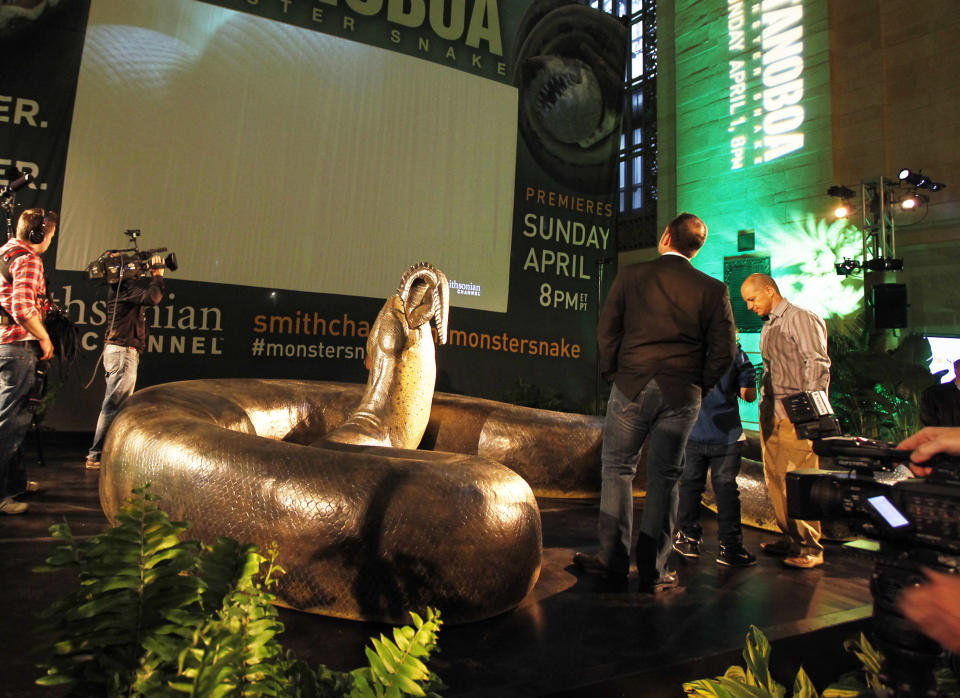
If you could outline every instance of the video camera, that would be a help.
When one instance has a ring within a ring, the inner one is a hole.
[[[870,590],[874,600],[873,629],[877,644],[886,657],[882,680],[894,690],[894,696],[927,696],[935,684],[934,671],[942,661],[943,650],[901,614],[897,605],[901,590],[926,582],[924,568],[950,574],[960,574],[960,459],[940,455],[923,464],[933,468],[929,477],[898,479],[897,471],[910,464],[910,452],[883,441],[843,435],[824,391],[788,395],[782,402],[799,438],[812,440],[814,452],[846,471],[798,470],[787,473],[788,517],[804,520],[843,521],[853,532],[880,543]],[[945,657],[949,661],[960,667],[956,657]]]
[[[164,247],[148,250],[138,250],[136,239],[142,232],[138,229],[124,231],[129,238],[134,247],[125,249],[108,250],[102,253],[98,258],[87,265],[86,273],[89,280],[102,280],[108,284],[115,284],[122,280],[145,278],[150,274],[151,269],[160,268],[155,265],[151,265],[151,259],[169,250]],[[160,266],[175,271],[179,268],[175,253],[171,252],[164,259]]]

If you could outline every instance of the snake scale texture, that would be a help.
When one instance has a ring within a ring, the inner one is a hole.
[[[189,535],[209,543],[224,535],[265,548],[272,541],[279,543],[281,565],[286,569],[276,593],[280,604],[304,611],[351,619],[397,623],[408,622],[408,610],[439,607],[448,623],[463,623],[493,616],[517,606],[536,582],[541,562],[541,527],[538,507],[525,477],[537,488],[597,491],[601,424],[597,418],[518,407],[488,400],[436,393],[423,444],[439,450],[418,450],[324,442],[312,447],[318,437],[341,426],[361,401],[364,385],[290,380],[224,379],[169,383],[138,391],[127,402],[107,436],[100,479],[100,500],[106,514],[112,518],[132,488],[148,483],[172,518],[191,522]]]

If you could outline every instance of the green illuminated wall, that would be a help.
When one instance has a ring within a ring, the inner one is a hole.
[[[711,237],[694,263],[707,273],[722,279],[724,257],[738,256],[737,233],[741,230],[755,231],[755,254],[770,256],[772,272],[785,297],[826,317],[856,311],[862,303],[862,280],[835,275],[834,264],[845,256],[858,256],[861,246],[860,233],[846,222],[821,218],[829,204],[825,192],[832,182],[830,79],[826,0],[676,0],[675,13],[677,181],[677,209],[695,212],[707,222]],[[742,333],[741,342],[756,364],[759,333]],[[746,422],[756,422],[756,407],[743,414]],[[733,303],[742,303],[738,288],[730,290]]]

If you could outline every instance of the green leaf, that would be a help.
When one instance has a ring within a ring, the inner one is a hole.
[[[849,673],[842,676],[838,681],[833,683],[822,691],[822,698],[856,698],[867,695],[868,688],[855,673]]]
[[[684,690],[690,695],[721,698],[770,698],[770,693],[763,688],[742,683],[725,678],[705,679],[683,684]]]
[[[374,677],[383,684],[385,678],[388,677],[391,672],[387,668],[379,655],[373,650],[369,648],[365,648],[365,652]]]
[[[59,686],[76,682],[74,678],[61,674],[51,674],[39,678],[35,680],[35,683],[42,686],[49,686],[47,687]]]
[[[819,695],[809,677],[801,666],[795,678],[793,689],[793,698],[819,698]]]
[[[427,695],[419,685],[409,678],[401,674],[397,674],[395,677],[395,685],[405,693],[417,696],[423,696]]]
[[[728,679],[746,684],[748,683],[747,675],[743,668],[738,665],[731,665],[724,673],[723,677]]]

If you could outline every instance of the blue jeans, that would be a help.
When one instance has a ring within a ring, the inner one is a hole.
[[[725,546],[738,546],[742,544],[741,515],[739,492],[736,479],[741,465],[742,441],[731,444],[717,444],[689,440],[686,445],[684,462],[679,491],[678,529],[691,539],[700,540],[702,535],[700,502],[702,493],[705,489],[707,474],[709,470],[717,508],[719,542]]]
[[[605,421],[602,451],[602,483],[598,532],[600,543],[599,559],[615,574],[626,574],[629,568],[633,512],[632,485],[638,464],[641,447],[648,440],[646,490],[637,545],[637,567],[641,582],[655,582],[663,575],[672,546],[677,507],[677,484],[681,475],[683,451],[689,434],[697,418],[700,401],[680,406],[668,407],[655,380],[651,380],[634,400],[630,400],[614,385],[611,390]]]
[[[22,444],[32,420],[33,413],[27,409],[27,397],[34,385],[37,357],[35,341],[27,343],[0,344],[0,498],[14,495],[24,491],[26,487],[26,476],[22,456]]]
[[[106,386],[105,395],[98,419],[93,442],[87,456],[89,460],[100,461],[105,438],[112,423],[123,402],[134,392],[137,376],[139,357],[139,352],[134,348],[107,344],[103,349],[103,362],[106,375]]]

